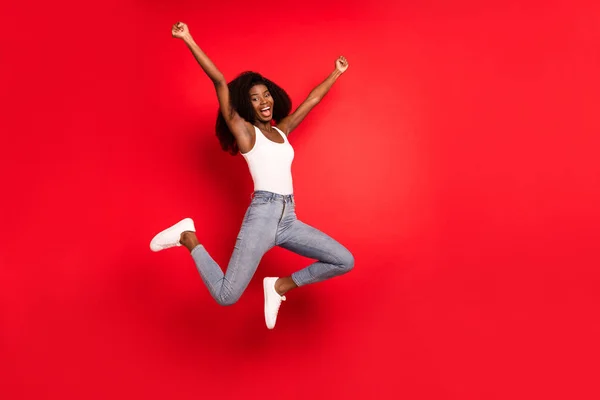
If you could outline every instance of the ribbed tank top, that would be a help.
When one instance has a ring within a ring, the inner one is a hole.
[[[277,143],[272,141],[265,136],[260,129],[254,126],[256,138],[253,148],[248,153],[241,153],[246,160],[254,183],[254,191],[263,190],[284,195],[293,194],[293,187],[291,171],[291,166],[294,156],[294,151],[286,136],[282,131],[275,127],[274,128],[283,137],[284,143]]]

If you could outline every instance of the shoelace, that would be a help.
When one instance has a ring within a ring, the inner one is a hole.
[[[284,296],[280,296],[281,301],[277,304],[276,308],[272,309],[273,316],[277,316],[279,308],[280,308],[281,302],[286,300],[286,297]]]

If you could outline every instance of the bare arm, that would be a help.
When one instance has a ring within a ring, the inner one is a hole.
[[[225,78],[215,65],[196,43],[192,37],[186,24],[179,22],[172,26],[172,33],[173,37],[182,39],[188,47],[201,67],[214,84],[220,107],[223,116],[230,130],[237,140],[244,140],[247,136],[247,129],[244,121],[231,106],[229,99],[229,90]]]
[[[335,63],[335,69],[325,80],[311,91],[306,99],[293,113],[282,119],[278,125],[279,128],[287,135],[299,125],[300,123],[308,114],[323,98],[331,88],[337,79],[345,72],[349,65],[346,59],[342,56],[337,59]]]

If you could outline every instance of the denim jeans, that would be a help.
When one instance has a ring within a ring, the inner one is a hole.
[[[299,286],[319,282],[346,273],[354,267],[354,257],[346,248],[329,236],[297,219],[295,211],[294,195],[282,195],[266,191],[255,191],[251,202],[245,214],[227,269],[225,273],[200,243],[192,250],[191,255],[202,278],[213,298],[221,305],[230,305],[235,303],[246,289],[264,254],[274,246],[278,246],[317,261],[291,275],[294,282]]]

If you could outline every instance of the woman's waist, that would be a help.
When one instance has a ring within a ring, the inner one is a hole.
[[[289,201],[294,201],[294,193],[286,194],[282,194],[269,191],[265,190],[255,190],[251,195],[251,199],[258,198],[268,200],[278,200],[286,202]]]

